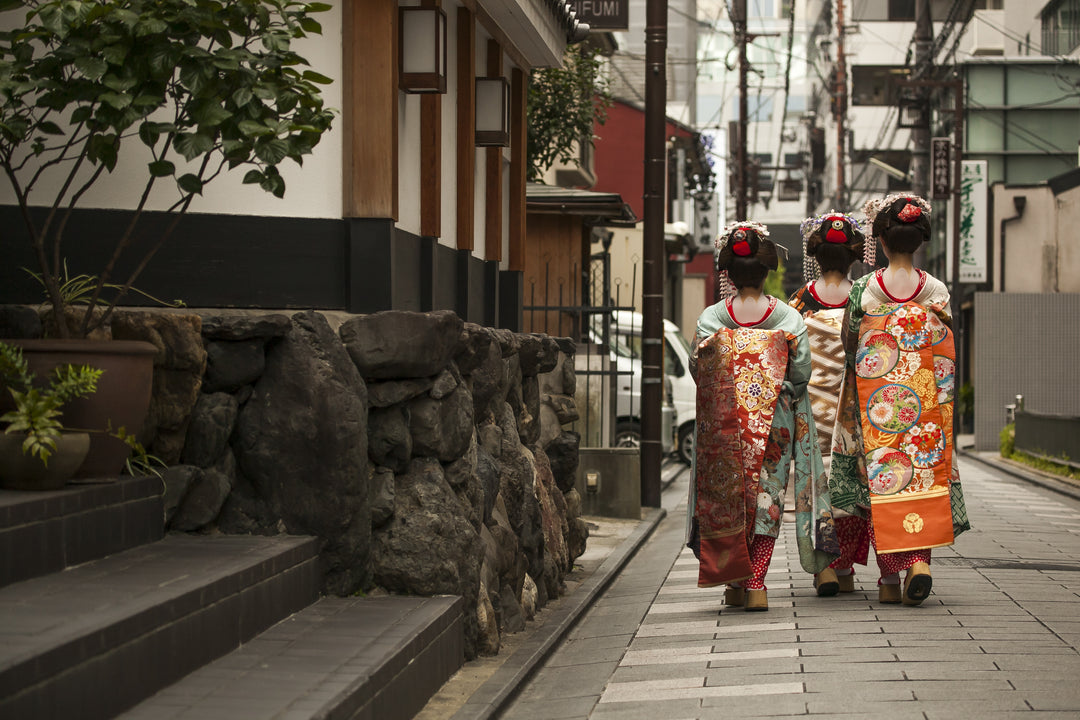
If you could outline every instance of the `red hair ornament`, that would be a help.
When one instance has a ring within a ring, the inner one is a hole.
[[[831,220],[830,226],[824,237],[827,242],[840,244],[847,242],[847,235],[843,232],[844,222],[842,219],[834,217]]]
[[[734,232],[733,238],[734,242],[732,246],[732,250],[735,255],[741,257],[749,257],[752,252],[745,230],[739,229]]]
[[[905,223],[910,223],[914,222],[920,218],[922,214],[922,209],[918,206],[909,202],[897,215],[898,219]]]

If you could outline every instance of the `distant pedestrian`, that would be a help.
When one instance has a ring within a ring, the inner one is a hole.
[[[843,407],[838,423],[854,443],[848,447],[833,447],[830,487],[833,504],[854,515],[869,511],[871,536],[879,568],[879,603],[920,605],[931,592],[930,549],[953,544],[955,535],[969,527],[956,465],[952,421],[955,392],[955,356],[948,291],[943,283],[913,265],[913,254],[930,236],[930,203],[915,195],[897,194],[869,202],[865,208],[874,236],[881,240],[889,265],[853,282],[842,332],[846,355],[845,389],[852,388],[854,403]],[[907,572],[901,589],[899,572]]]
[[[699,560],[699,588],[727,584],[724,603],[751,611],[769,609],[765,579],[784,513],[784,497],[792,464],[794,468],[796,532],[801,564],[807,572],[820,573],[839,553],[830,511],[827,486],[806,389],[812,371],[804,321],[796,310],[763,293],[765,278],[778,264],[777,250],[763,224],[740,221],[728,227],[717,241],[717,268],[725,299],[707,309],[699,316],[693,370],[698,385],[696,431],[695,481],[691,483],[688,517],[688,543]]]
[[[874,243],[866,241],[859,221],[849,215],[833,211],[804,220],[802,224],[804,285],[792,294],[788,303],[801,313],[807,326],[807,334],[812,356],[813,372],[807,390],[813,411],[819,446],[828,472],[838,408],[852,406],[854,387],[843,387],[848,391],[843,402],[841,397],[845,355],[840,332],[852,283],[848,276],[853,263],[862,260],[872,266]],[[854,563],[866,565],[869,547],[869,532],[865,510],[856,506],[851,513],[837,506],[834,501],[833,514],[841,555],[830,566],[815,576],[814,584],[819,597],[854,592]],[[849,435],[841,431],[836,438],[844,461],[859,456]]]

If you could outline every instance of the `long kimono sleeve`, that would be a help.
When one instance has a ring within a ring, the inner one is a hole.
[[[812,372],[811,354],[806,327],[800,316],[799,329],[795,334],[796,340],[794,355],[790,358],[788,370],[788,380],[792,386],[794,398],[798,398],[805,394]]]

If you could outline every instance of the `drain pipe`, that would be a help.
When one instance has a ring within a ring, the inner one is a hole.
[[[1026,205],[1026,195],[1015,195],[1012,199],[1016,214],[1010,217],[1001,218],[999,235],[1000,239],[1000,260],[998,270],[1000,292],[1005,292],[1005,262],[1006,240],[1006,227],[1008,223],[1021,219],[1023,216]]]

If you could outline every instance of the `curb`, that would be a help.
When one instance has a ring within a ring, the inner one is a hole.
[[[1050,476],[1041,474],[1006,459],[990,460],[966,450],[960,450],[960,454],[983,465],[1000,471],[1015,478],[1020,479],[1043,488],[1075,499],[1080,500],[1080,489],[1066,482],[1054,479]]]
[[[617,546],[572,596],[568,597],[545,626],[543,632],[539,631],[520,646],[491,677],[480,686],[463,706],[451,716],[451,720],[491,720],[497,717],[538,667],[565,637],[584,613],[615,578],[649,537],[667,514],[662,508],[647,508],[643,519],[630,535]]]

